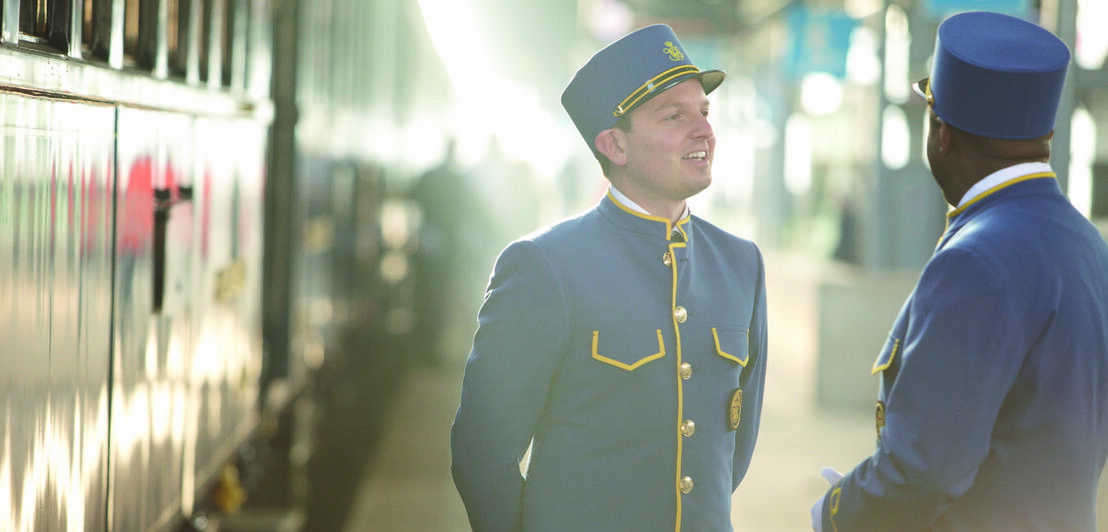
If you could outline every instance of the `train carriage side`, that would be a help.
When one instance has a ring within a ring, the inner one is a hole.
[[[258,429],[262,355],[260,300],[266,145],[272,112],[268,97],[270,4],[267,0],[167,1],[106,0],[102,2],[0,0],[0,391],[0,530],[170,530],[178,528],[221,485],[222,472]],[[214,506],[238,504],[232,497]]]
[[[111,106],[68,102],[0,92],[0,320],[0,530],[96,530],[103,524],[107,494],[108,418],[113,247],[114,143],[115,109]]]

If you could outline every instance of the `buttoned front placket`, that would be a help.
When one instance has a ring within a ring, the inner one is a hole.
[[[650,242],[664,244],[664,250],[660,250],[656,265],[669,271],[671,293],[669,310],[674,336],[674,379],[676,386],[676,417],[673,421],[673,435],[676,439],[675,473],[673,488],[676,500],[675,531],[680,532],[682,528],[682,508],[695,489],[696,481],[690,474],[686,474],[684,451],[686,444],[696,437],[696,420],[684,418],[686,393],[696,382],[696,368],[683,359],[682,327],[691,317],[696,310],[689,307],[685,298],[690,296],[687,276],[690,269],[689,258],[693,244],[693,236],[691,232],[691,217],[686,210],[685,216],[675,223],[668,219],[651,215],[622,203],[609,191],[608,198],[614,207],[631,215],[640,221],[651,221],[651,224],[628,224],[626,220],[612,219],[626,227],[634,226],[633,230],[649,237]],[[679,289],[684,282],[684,290]]]
[[[671,303],[675,342],[676,364],[677,409],[676,432],[677,444],[675,482],[676,509],[675,524],[675,532],[681,531],[683,501],[695,490],[695,480],[683,470],[685,441],[695,437],[695,420],[685,418],[684,398],[686,388],[695,384],[693,380],[694,370],[691,364],[683,359],[681,335],[681,327],[689,318],[690,310],[682,299],[685,295],[678,290],[680,272],[686,271],[688,244],[687,223],[689,219],[685,218],[671,228],[667,226],[669,233],[667,244],[667,250],[663,256],[663,265],[671,271]]]

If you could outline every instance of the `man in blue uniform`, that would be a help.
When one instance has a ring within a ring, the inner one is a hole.
[[[842,478],[825,470],[833,485],[813,508],[813,528],[824,531],[1094,531],[1097,486],[1108,448],[1108,246],[1100,232],[1068,203],[1048,163],[1052,129],[1069,59],[1068,49],[1056,36],[1032,23],[996,13],[970,12],[950,17],[939,26],[931,76],[915,86],[929,106],[928,158],[934,178],[953,209],[948,215],[948,226],[873,366],[881,384],[877,412],[878,441],[875,453]]]
[[[465,371],[461,400],[452,430],[453,476],[475,532],[730,531],[730,497],[747,470],[757,434],[766,364],[766,312],[763,261],[756,245],[725,232],[689,213],[685,200],[710,185],[715,139],[708,119],[708,94],[723,81],[724,72],[696,68],[669,27],[656,24],[631,33],[595,54],[577,73],[564,92],[561,102],[603,168],[612,186],[595,209],[511,243],[498,257],[478,319],[479,325]],[[520,461],[530,443],[531,453],[525,476],[520,473]]]

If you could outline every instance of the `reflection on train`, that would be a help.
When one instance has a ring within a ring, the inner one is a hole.
[[[354,382],[395,362],[343,358],[339,345],[400,340],[413,329],[409,267],[417,215],[407,200],[390,200],[390,176],[352,155],[361,148],[320,141],[320,132],[340,133],[378,107],[396,104],[365,89],[374,51],[353,44],[359,27],[392,27],[382,41],[394,54],[410,36],[397,2],[306,2],[262,0],[0,0],[0,411],[0,530],[166,530],[246,527],[225,516],[248,500],[275,508],[261,529],[331,529],[335,521],[319,487],[320,468],[346,466],[321,454],[357,442],[329,439],[319,431],[339,418],[351,396],[386,397],[385,383]],[[348,413],[350,439],[370,420]],[[397,65],[383,65],[371,79],[388,79]]]

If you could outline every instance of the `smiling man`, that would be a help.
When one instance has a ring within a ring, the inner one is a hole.
[[[731,531],[731,495],[747,471],[758,430],[766,363],[766,311],[763,262],[758,247],[690,214],[686,199],[709,186],[715,146],[707,95],[723,81],[724,72],[697,69],[668,25],[654,25],[632,32],[594,55],[577,73],[563,93],[562,103],[612,184],[595,209],[515,241],[500,254],[491,277],[465,372],[460,406],[452,429],[453,475],[475,532]],[[519,462],[530,444],[532,448],[526,476],[521,475]]]

